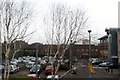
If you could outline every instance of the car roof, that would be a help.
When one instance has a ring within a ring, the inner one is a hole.
[[[52,75],[48,75],[47,78],[52,78],[54,76]]]
[[[55,78],[59,78],[59,76],[57,75],[55,75]]]
[[[47,78],[53,78],[54,75],[48,75]],[[55,78],[59,78],[59,76],[57,75],[55,75]]]

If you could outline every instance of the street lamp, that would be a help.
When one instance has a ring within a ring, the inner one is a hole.
[[[89,36],[89,59],[91,57],[90,52],[91,54],[91,45],[90,47],[91,43],[91,35],[90,37],[91,30],[88,30]]]
[[[88,30],[89,36],[89,58],[91,58],[91,54],[90,56],[91,50],[91,45],[90,47],[91,43],[91,35],[90,37],[91,30]],[[91,75],[91,70],[89,73],[89,78],[93,77]],[[91,62],[89,62],[88,67],[90,67],[92,65]]]
[[[109,34],[109,29],[106,28],[105,31],[108,36]]]
[[[1,27],[2,29],[1,21],[0,22],[0,64],[2,64],[2,46],[1,35],[2,37],[1,32]],[[2,80],[2,72],[0,72],[0,80]],[[0,14],[0,18],[1,20],[1,15]]]

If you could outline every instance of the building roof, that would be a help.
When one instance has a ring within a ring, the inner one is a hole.
[[[106,36],[103,36],[100,38],[97,39],[100,40],[108,38],[108,35],[104,35]]]
[[[76,47],[83,48],[88,48],[89,45],[75,45],[73,46],[75,47],[78,48]],[[92,45],[90,45],[93,49],[94,48],[99,47],[95,45],[90,44]]]

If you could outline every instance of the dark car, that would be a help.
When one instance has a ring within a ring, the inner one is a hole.
[[[73,74],[77,74],[77,67],[73,67],[71,70],[72,75]]]
[[[41,65],[38,65],[37,68],[35,64],[30,70],[30,74],[36,74],[36,70],[38,75],[40,74],[42,70]]]
[[[110,64],[108,67],[108,68],[113,69],[119,69],[120,65],[116,64]]]

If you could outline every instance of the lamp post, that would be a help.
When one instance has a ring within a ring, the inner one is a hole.
[[[91,45],[90,47],[91,43],[91,35],[90,37],[91,30],[88,30],[89,36],[89,58],[91,58],[91,53],[90,55],[91,51]],[[90,70],[89,72],[89,78],[91,78],[92,77],[91,72]],[[88,65],[90,67],[92,65],[90,61]]]
[[[2,35],[1,34],[2,32],[1,32],[2,30],[1,29],[2,29],[1,21],[0,21],[0,64],[2,64],[2,39],[1,39],[2,37],[1,37]],[[0,20],[1,20],[1,14],[0,14]],[[1,80],[1,77],[0,77]],[[0,76],[2,76],[0,75]],[[0,12],[1,13],[1,12]]]
[[[91,58],[91,53],[90,55],[91,51],[91,45],[90,47],[91,43],[91,35],[90,37],[91,30],[88,30],[89,36],[89,58]]]

